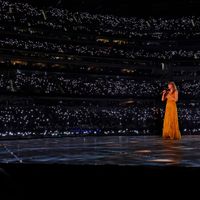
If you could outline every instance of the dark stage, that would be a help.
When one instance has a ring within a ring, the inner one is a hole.
[[[169,180],[171,187],[188,187],[200,178],[200,150],[200,136],[183,136],[180,141],[172,140],[164,140],[159,136],[126,136],[84,137],[75,137],[35,139],[0,141],[0,167],[1,183],[5,189],[8,189],[10,195],[17,195],[25,197],[26,192],[37,196],[38,191],[50,197],[52,193],[57,196],[70,194],[79,195],[78,191],[82,191],[82,196],[93,195],[85,191],[91,190],[98,192],[102,195],[106,192],[112,192],[128,190],[130,195],[131,187],[134,191],[134,195],[138,194],[141,196],[146,194],[138,192],[144,189],[146,191],[150,190],[151,194],[155,195],[153,190],[149,188],[159,189],[167,186]]]
[[[170,166],[193,167],[200,167],[200,136],[191,135],[189,136],[183,136],[181,140],[164,140],[159,136],[116,136],[94,137],[75,137],[36,139],[1,141],[0,144],[0,163],[8,163],[41,164],[54,164],[77,165],[108,165],[131,166]]]

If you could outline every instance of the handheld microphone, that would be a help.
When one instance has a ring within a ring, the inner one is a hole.
[[[167,88],[168,89],[164,89],[160,94],[163,94],[163,91],[166,90],[166,92],[167,92],[171,91]]]

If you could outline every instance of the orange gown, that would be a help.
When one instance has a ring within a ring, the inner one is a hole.
[[[179,129],[178,116],[177,108],[176,103],[174,100],[168,99],[167,100],[165,111],[163,127],[163,131],[162,135],[164,139],[181,139],[181,134]],[[176,96],[173,94],[169,94],[172,95],[174,97]]]

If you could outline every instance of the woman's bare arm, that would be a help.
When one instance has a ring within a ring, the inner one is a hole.
[[[165,96],[166,92],[164,92],[163,91],[161,100],[164,101],[166,100],[166,94]]]

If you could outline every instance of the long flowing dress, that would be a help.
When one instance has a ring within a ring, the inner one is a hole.
[[[178,116],[177,108],[176,103],[174,100],[168,99],[167,100],[165,111],[163,127],[163,132],[162,134],[164,139],[181,139],[181,134],[179,129]],[[174,98],[175,96],[174,92],[173,94],[169,94],[172,95]]]

